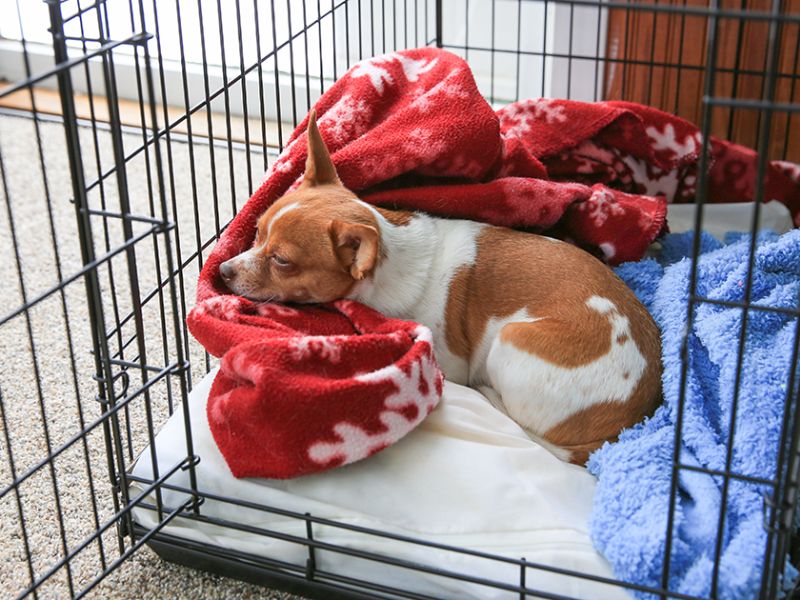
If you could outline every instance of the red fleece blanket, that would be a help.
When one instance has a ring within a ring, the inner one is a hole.
[[[222,296],[202,302],[191,312],[192,331],[201,333],[210,353],[221,357],[220,370],[209,393],[207,416],[213,436],[235,477],[287,478],[308,474],[360,460],[399,440],[433,410],[441,397],[443,378],[433,357],[431,331],[417,324],[388,318],[359,303],[343,299],[328,306],[308,306],[301,309],[270,303],[255,303],[233,296]]]
[[[638,259],[665,227],[666,202],[691,202],[696,191],[701,134],[695,125],[654,109],[623,102],[586,103],[544,99],[519,102],[494,112],[479,93],[467,63],[449,52],[428,48],[388,54],[357,64],[320,98],[316,105],[318,124],[343,183],[369,202],[557,234],[600,254],[611,264]],[[212,433],[235,476],[291,477],[358,460],[401,438],[434,406],[440,392],[440,374],[431,362],[429,334],[412,324],[383,319],[370,310],[366,327],[358,324],[362,309],[351,303],[300,310],[257,305],[229,294],[217,273],[220,263],[251,247],[258,216],[301,179],[306,157],[305,120],[299,125],[263,183],[226,230],[202,270],[198,284],[198,304],[187,319],[192,333],[212,354],[224,357],[207,406]],[[708,201],[745,201],[753,198],[757,156],[749,149],[712,138]],[[789,163],[769,162],[765,182],[766,199],[784,201],[800,223],[800,169]],[[309,354],[292,350],[307,343]]]

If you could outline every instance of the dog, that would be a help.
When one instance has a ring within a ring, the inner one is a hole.
[[[583,465],[591,452],[652,412],[660,400],[661,356],[659,332],[650,314],[621,280],[595,257],[571,244],[551,238],[470,221],[438,218],[419,213],[383,209],[363,202],[342,184],[311,112],[307,129],[308,157],[302,183],[273,204],[259,219],[253,248],[221,264],[219,273],[230,291],[257,301],[322,303],[344,298],[354,299],[390,316],[422,323],[433,331],[435,357],[448,380],[478,389],[498,408],[512,418],[533,438],[563,460]]]

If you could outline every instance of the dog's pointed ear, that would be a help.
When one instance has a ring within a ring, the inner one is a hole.
[[[352,277],[357,280],[362,280],[374,269],[377,263],[379,247],[379,233],[374,227],[366,225],[346,222],[334,219],[329,225],[328,229],[335,252],[343,268],[349,271]]]
[[[332,184],[340,184],[339,179],[327,148],[320,134],[316,121],[316,111],[312,110],[309,115],[307,130],[307,147],[308,151],[303,186],[311,187],[319,185]]]

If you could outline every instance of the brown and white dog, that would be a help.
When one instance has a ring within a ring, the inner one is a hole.
[[[352,297],[390,316],[420,322],[433,330],[435,355],[448,380],[479,389],[533,437],[563,459],[583,465],[589,453],[653,411],[660,397],[660,338],[655,322],[630,290],[609,268],[587,253],[571,245],[550,238],[464,220],[442,219],[416,213],[386,210],[366,204],[341,184],[312,114],[308,128],[309,151],[303,184],[274,203],[260,218],[253,248],[221,264],[220,274],[231,291],[255,300],[312,303]]]

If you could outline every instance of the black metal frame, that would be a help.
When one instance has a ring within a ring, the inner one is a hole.
[[[266,169],[303,113],[297,89],[305,83],[305,106],[341,73],[341,64],[389,50],[424,45],[491,56],[489,100],[495,99],[495,59],[500,54],[515,56],[518,82],[521,57],[595,61],[597,79],[600,64],[641,65],[642,61],[601,57],[599,39],[595,56],[572,53],[563,53],[522,50],[522,24],[516,23],[516,50],[495,46],[495,6],[516,1],[520,23],[522,0],[491,0],[491,46],[470,45],[469,0],[391,0],[391,35],[387,35],[387,0],[368,0],[369,22],[362,22],[367,0],[316,1],[316,19],[309,21],[304,1],[301,29],[293,28],[290,0],[270,0],[272,32],[260,31],[258,13],[268,5],[253,0],[258,61],[245,64],[241,0],[226,5],[216,0],[216,19],[224,63],[223,18],[234,10],[239,38],[238,74],[222,68],[222,86],[212,90],[206,39],[202,0],[197,2],[202,47],[203,101],[191,104],[181,16],[183,0],[157,5],[155,0],[47,0],[55,66],[33,74],[27,42],[20,42],[26,79],[0,90],[0,98],[27,91],[31,112],[3,111],[31,119],[39,165],[24,165],[42,181],[55,283],[33,294],[26,278],[25,251],[9,173],[18,167],[0,139],[0,176],[20,303],[0,316],[0,333],[22,322],[30,348],[13,348],[29,356],[45,455],[20,469],[15,452],[26,443],[11,429],[4,389],[10,382],[0,382],[0,418],[3,424],[4,471],[0,472],[0,507],[12,502],[28,579],[15,593],[37,597],[54,588],[75,598],[86,594],[145,543],[168,560],[321,598],[386,596],[420,598],[426,596],[321,570],[316,566],[315,551],[323,550],[463,580],[527,596],[557,598],[525,585],[530,570],[565,572],[557,568],[362,528],[223,497],[212,499],[303,520],[307,536],[295,537],[210,518],[200,508],[209,494],[197,488],[190,422],[185,418],[186,459],[159,473],[153,441],[157,426],[179,402],[186,405],[193,378],[210,370],[211,358],[189,337],[185,324],[192,285],[208,251],[254,186],[254,161]],[[758,111],[761,117],[757,149],[759,156],[752,234],[758,222],[773,114],[795,114],[800,104],[775,102],[776,82],[789,79],[794,89],[798,79],[798,48],[789,74],[778,69],[780,37],[788,27],[800,28],[800,14],[787,12],[781,0],[773,0],[768,12],[731,8],[713,0],[706,7],[593,0],[523,0],[529,4],[570,6],[570,36],[575,8],[617,9],[708,17],[708,33],[702,127],[704,143],[700,173],[696,230],[701,229],[706,191],[705,167],[712,113],[717,106]],[[756,480],[731,472],[732,441],[729,437],[726,470],[713,473],[723,479],[723,507],[731,479],[751,481],[765,486],[765,525],[769,531],[761,594],[765,599],[777,596],[784,558],[790,549],[799,478],[800,418],[796,385],[800,332],[798,319],[776,478]],[[316,523],[518,566],[520,579],[514,583],[491,581],[314,540],[313,528]],[[716,36],[720,19],[769,23],[763,95],[760,100],[715,97],[717,44]],[[295,542],[308,548],[308,561],[303,567],[176,538],[162,529],[178,516]],[[70,434],[54,443],[50,429],[55,417],[47,408],[56,389],[48,382],[48,371],[66,372],[62,365],[43,365],[36,312],[54,301],[64,330],[56,333],[66,343],[69,383],[59,380],[59,388],[69,388],[77,419]],[[58,524],[59,560],[43,565],[31,541],[37,523],[26,488],[41,475],[50,479],[49,498]],[[42,127],[51,122],[62,125],[70,171],[70,198],[51,189]],[[159,16],[171,11],[178,15],[182,96],[167,97],[168,68],[162,58]],[[88,534],[76,538],[63,504],[65,470],[73,470],[80,463],[88,500]],[[139,123],[124,125],[119,109],[118,60],[123,48],[133,60]],[[67,271],[68,246],[53,209],[66,200],[73,204],[80,258],[78,268]],[[165,506],[160,491],[177,488],[166,481],[178,468],[190,471],[188,498],[181,506]],[[192,194],[191,214],[182,208],[176,186],[178,148],[187,150]],[[467,16],[465,43],[448,43],[447,7],[464,2]],[[40,112],[33,86],[54,81],[60,97],[60,116]],[[129,474],[133,459],[148,443],[155,468],[153,480],[144,481]],[[236,90],[243,97],[244,143],[233,142],[231,96]],[[756,238],[753,234],[744,302],[739,304],[746,325],[749,310],[779,310],[750,304]],[[108,10],[125,10],[131,18],[129,35],[111,39]],[[146,171],[146,196],[134,198],[127,171],[136,160]],[[660,589],[609,582],[668,598],[689,598],[668,589],[670,563],[666,560]],[[679,444],[675,445],[668,531],[672,530],[679,470],[695,468],[680,463]],[[90,118],[78,117],[73,83],[78,76],[86,83]],[[151,508],[160,516],[158,526],[147,530],[131,519],[134,507]],[[96,571],[92,579],[76,579],[71,566],[86,552]],[[333,71],[326,74],[323,63],[323,26],[332,28]],[[277,6],[284,1],[289,15],[289,35],[278,40],[275,24]],[[274,95],[278,126],[274,140],[267,140],[268,90]],[[221,140],[216,139],[211,107],[221,98],[226,128]],[[697,304],[713,301],[696,294],[696,262],[692,260],[689,319]],[[212,194],[204,195],[200,181],[202,155],[207,155]],[[90,333],[90,347],[76,346],[76,318]],[[252,143],[249,116],[258,114],[261,144]],[[679,63],[644,62],[650,68],[672,66],[691,71],[703,68]],[[308,44],[319,45],[319,69],[309,64]],[[79,358],[87,349],[93,353],[92,373],[86,373]],[[720,516],[715,562],[718,568],[725,511]],[[213,231],[204,230],[201,215],[213,211]],[[131,498],[130,482],[137,480],[147,492]],[[258,82],[259,97],[247,96],[247,80]],[[304,62],[296,73],[295,50],[302,43]],[[280,72],[279,57],[290,56],[289,73]],[[245,167],[237,166],[233,153],[244,150]],[[95,381],[94,398],[83,384],[90,375]],[[745,325],[737,350],[742,367]],[[176,103],[183,111],[176,119],[168,108]],[[280,97],[288,77],[291,99]],[[108,108],[107,125],[99,115],[101,105]],[[680,395],[682,405],[686,379],[685,361]],[[712,596],[716,595],[718,571],[715,567]],[[227,174],[215,152],[227,159]],[[738,374],[733,409],[735,415],[739,387]],[[102,145],[111,146],[111,165]],[[156,281],[145,281],[152,267]],[[140,139],[131,150],[131,135]],[[700,251],[697,235],[692,253]],[[670,535],[664,555],[670,557]],[[99,65],[101,81],[92,72]],[[147,503],[151,491],[157,504]]]

